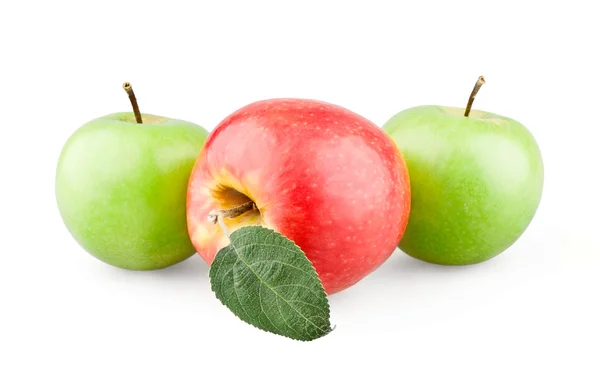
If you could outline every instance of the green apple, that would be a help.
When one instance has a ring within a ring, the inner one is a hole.
[[[397,114],[384,124],[383,128],[399,147],[407,163],[411,185],[411,210],[407,227],[399,248],[409,255],[428,262],[446,265],[466,265],[485,261],[503,252],[521,236],[532,220],[540,202],[544,177],[543,161],[540,150],[533,136],[524,125],[512,119],[488,112],[470,109],[475,95],[484,81],[481,77],[472,94],[466,109],[462,108],[437,106],[419,106],[405,110]]]
[[[134,270],[149,270],[163,268],[185,260],[196,252],[187,233],[186,210],[186,195],[189,176],[208,134],[204,128],[189,122],[148,114],[140,114],[135,102],[134,113],[115,113],[95,119],[82,126],[68,139],[61,152],[56,173],[55,193],[59,211],[67,228],[77,242],[92,255],[104,262],[122,268]]]

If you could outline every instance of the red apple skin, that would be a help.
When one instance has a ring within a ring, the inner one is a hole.
[[[340,106],[309,99],[271,99],[253,103],[238,110],[222,121],[210,134],[190,176],[187,203],[188,228],[192,242],[203,259],[210,264],[218,251],[229,243],[221,229],[207,220],[210,210],[231,208],[252,200],[259,209],[233,219],[224,219],[230,233],[245,225],[261,225],[279,232],[295,242],[313,264],[328,294],[333,294],[352,286],[377,268],[393,253],[405,230],[410,210],[410,188],[407,167],[400,151],[388,136],[372,122]]]

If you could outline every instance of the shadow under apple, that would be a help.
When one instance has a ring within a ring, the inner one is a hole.
[[[110,275],[114,279],[124,279],[128,280],[133,279],[148,279],[184,282],[209,283],[208,271],[209,267],[202,259],[199,255],[196,254],[183,261],[165,268],[153,270],[131,270],[123,269],[107,264],[101,264],[104,268],[102,274]]]
[[[389,300],[414,295],[418,293],[427,294],[428,292],[450,290],[454,287],[459,287],[467,281],[474,282],[496,270],[503,264],[500,258],[495,258],[482,263],[462,266],[453,266],[433,264],[408,256],[397,248],[387,261],[381,266],[362,280],[346,290],[329,296],[330,303],[334,306],[338,305],[343,306],[350,302],[355,305],[359,303],[368,303],[373,298],[383,295],[387,296]]]

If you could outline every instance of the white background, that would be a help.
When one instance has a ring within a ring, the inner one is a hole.
[[[294,376],[507,377],[599,377],[600,279],[598,152],[600,91],[599,26],[594,2],[460,1],[237,1],[53,1],[4,1],[0,6],[0,181],[0,350],[0,377],[155,377]],[[419,262],[398,251],[378,270],[353,287],[330,298],[335,332],[314,342],[301,343],[262,332],[238,320],[212,296],[206,266],[198,256],[163,271],[134,273],[107,266],[84,252],[69,235],[60,218],[54,199],[54,169],[64,141],[83,123],[104,114],[130,110],[121,82],[131,80],[143,111],[200,123],[210,130],[231,111],[256,100],[274,97],[310,97],[348,107],[380,125],[399,110],[422,104],[463,106],[478,75],[487,77],[474,107],[515,118],[532,130],[542,150],[546,169],[545,191],[538,214],[522,238],[506,252],[486,263],[468,267],[442,267]]]

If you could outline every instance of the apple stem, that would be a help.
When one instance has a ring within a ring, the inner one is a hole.
[[[142,118],[136,98],[132,87],[130,83],[126,81],[123,85],[123,88],[127,93],[129,97],[134,113],[136,120],[137,124],[142,124]]]
[[[207,219],[214,224],[219,223],[219,225],[225,234],[229,237],[229,231],[223,221],[224,218],[234,218],[239,216],[247,212],[252,210],[256,210],[256,204],[252,201],[248,202],[236,207],[224,210],[213,210],[208,214]]]
[[[485,84],[485,80],[483,76],[479,76],[479,77],[470,95],[470,97],[467,106],[465,110],[464,116],[467,117],[469,116],[475,97],[482,85]]]

